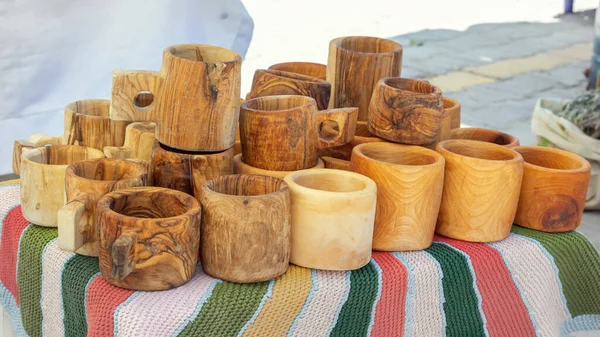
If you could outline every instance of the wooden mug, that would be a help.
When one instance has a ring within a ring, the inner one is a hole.
[[[134,121],[157,121],[157,138],[161,143],[173,148],[189,151],[215,152],[227,150],[234,145],[236,123],[239,115],[240,91],[241,57],[236,53],[228,49],[209,45],[191,44],[170,46],[164,50],[161,72],[143,71],[113,71],[113,78],[110,115],[112,119]],[[151,99],[140,100],[140,94],[150,95]]]
[[[155,139],[156,123],[150,122],[134,122],[127,126],[125,140],[122,147],[114,147],[108,146],[103,149],[104,153],[107,158],[124,159],[131,159],[149,162],[151,159],[153,144]]]
[[[474,242],[488,242],[502,240],[508,236],[516,213],[523,174],[523,156],[509,148],[487,142],[464,140],[447,140],[437,144],[436,149],[445,159],[444,185],[436,232],[447,237]]]
[[[206,273],[212,276],[233,282],[243,283],[260,282],[272,279],[285,273],[289,265],[290,247],[290,199],[287,185],[282,179],[261,175],[231,175],[219,177],[206,182],[203,187],[201,202],[203,210],[203,222],[201,234],[201,254],[202,266]]]
[[[65,182],[67,203],[57,213],[58,223],[59,247],[64,250],[77,252],[79,254],[91,256],[98,256],[98,249],[96,221],[96,205],[99,199],[106,194],[115,190],[133,187],[138,187],[147,185],[148,171],[145,165],[126,160],[103,158],[105,159],[91,159],[75,162],[68,166],[65,176]]]
[[[460,128],[461,122],[461,104],[457,100],[443,96],[443,109],[450,113],[451,123],[451,129]]]
[[[162,144],[155,140],[150,165],[150,177],[153,185],[178,190],[193,195],[199,199],[204,182],[218,177],[222,175],[228,175],[233,173],[233,166],[232,161],[234,153],[233,148],[221,152],[211,153],[194,153],[170,148]]]
[[[373,37],[359,36],[349,36],[333,39],[329,45],[329,51],[326,80],[331,84],[330,108],[358,107],[358,121],[367,121],[368,109],[374,87],[380,78],[391,77],[399,77],[401,73],[403,49],[401,45],[391,40]]]
[[[135,290],[148,291],[169,289],[182,285],[191,279],[195,271],[198,257],[200,236],[201,208],[196,198],[182,192],[164,188],[152,187],[138,187],[114,191],[107,194],[98,201],[97,214],[99,233],[99,257],[100,271],[107,282],[119,287]]]
[[[93,148],[74,145],[52,145],[34,148],[24,148],[21,157],[21,171],[20,188],[22,211],[25,219],[34,224],[46,227],[57,227],[57,213],[64,204],[66,199],[65,190],[65,172],[70,164],[81,160],[104,157],[102,151]]]
[[[438,137],[441,126],[441,119],[443,111],[443,100],[441,90],[425,81],[401,78],[382,78],[374,88],[369,108],[368,123],[368,130],[375,135],[387,140],[398,143],[416,145],[429,145],[434,143]]]
[[[312,97],[316,101],[318,110],[323,110],[328,108],[331,89],[331,85],[324,80],[295,73],[276,70],[257,69],[254,75],[251,90],[246,96],[246,100],[258,97],[280,95],[296,95]]]
[[[451,130],[451,139],[473,140],[487,142],[496,144],[511,148],[515,147],[520,145],[518,138],[514,136],[498,131],[489,129],[481,128],[458,128]]]
[[[520,226],[547,232],[562,232],[572,230],[579,226],[584,209],[591,171],[591,165],[587,160],[575,154],[560,149],[532,146],[519,146],[512,149],[520,153],[524,160],[524,169],[520,195],[515,221]]]
[[[347,143],[354,137],[357,109],[349,108],[326,110],[318,110],[314,99],[305,96],[281,95],[255,98],[244,102],[241,107],[240,118],[240,131],[243,159],[244,163],[257,168],[275,171],[295,171],[315,167],[318,162],[318,149],[323,148],[342,145]],[[326,134],[326,129],[334,130],[338,133]]]
[[[444,169],[445,161],[443,156],[436,152],[422,147],[379,142],[360,145],[354,148],[351,163],[351,169],[372,179],[377,184],[377,205],[373,238],[373,249],[385,251],[399,251],[420,250],[429,247],[432,242],[441,201],[444,176]]]
[[[233,170],[235,174],[255,174],[269,176],[282,179],[288,174],[294,171],[278,171],[266,170],[258,168],[253,167],[244,163],[241,154],[236,154],[233,159]],[[320,158],[317,165],[313,168],[324,168],[324,163]],[[308,170],[313,169],[312,167]]]
[[[329,169],[316,169],[290,173],[284,179],[289,186],[291,199],[292,235],[291,263],[309,268],[332,270],[352,270],[360,268],[367,264],[371,257],[376,200],[376,184],[369,178],[358,173]]]
[[[272,65],[267,69],[279,70],[282,71],[290,72],[317,78],[324,80],[326,79],[327,66],[323,64],[308,62],[285,62]]]

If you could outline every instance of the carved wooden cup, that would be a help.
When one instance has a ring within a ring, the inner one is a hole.
[[[331,89],[331,85],[324,80],[295,73],[276,70],[271,70],[257,69],[254,75],[251,90],[246,96],[246,100],[258,97],[280,95],[296,95],[312,97],[316,101],[318,110],[323,110],[328,108]]]
[[[430,145],[436,141],[440,133],[443,102],[441,90],[425,81],[401,78],[384,78],[379,81],[374,89],[369,107],[368,124],[369,131],[375,135],[387,140],[398,143],[416,145]]]
[[[330,108],[355,107],[359,108],[358,120],[367,121],[367,114],[372,92],[376,83],[382,78],[389,77],[397,77],[401,76],[402,58],[402,46],[394,41],[375,37],[357,36],[334,38],[329,45],[329,51],[326,80],[331,84]]]
[[[445,157],[432,150],[417,146],[411,146],[388,143],[371,143],[360,145],[354,148],[351,163],[352,170],[371,178],[377,185],[377,205],[373,238],[373,249],[387,251],[402,251],[426,249],[432,242],[441,201],[444,176]]]
[[[451,129],[460,128],[461,118],[461,105],[458,101],[448,97],[443,96],[443,109],[450,113],[451,123]]]
[[[246,164],[242,160],[242,154],[236,154],[233,159],[233,169],[235,174],[255,174],[269,176],[277,178],[282,179],[288,174],[295,171],[275,171],[267,170],[256,168]],[[313,168],[324,168],[324,163],[320,158],[317,165]],[[308,170],[313,169],[309,168]]]
[[[107,282],[119,287],[142,291],[165,290],[179,286],[190,280],[195,272],[199,249],[201,216],[201,207],[195,198],[185,193],[169,189],[154,187],[139,187],[110,192],[100,199],[97,205],[97,215],[99,231],[99,255],[100,269]]]
[[[562,232],[572,230],[579,226],[584,208],[591,170],[591,165],[587,160],[575,154],[558,149],[532,146],[519,146],[514,148],[525,160],[523,178],[515,223],[524,227],[549,232]]]
[[[376,200],[376,185],[371,179],[357,173],[330,169],[316,169],[290,173],[284,178],[290,189],[292,216],[292,239],[291,262],[297,265],[309,268],[332,270],[352,270],[360,268],[367,264],[371,257]]]
[[[438,143],[435,150],[443,155],[446,161],[442,199],[437,225],[436,232],[448,237],[471,242],[488,242],[502,240],[508,236],[515,217],[523,174],[523,159],[520,154],[506,147],[486,142],[465,140],[448,140]]]
[[[127,126],[124,144],[122,147],[114,147],[106,146],[103,150],[107,158],[124,159],[133,159],[135,160],[149,162],[151,159],[153,144],[155,139],[156,123],[150,122],[134,122]]]
[[[314,77],[324,80],[326,79],[327,66],[323,64],[308,62],[285,62],[281,63],[275,64],[269,67],[269,69],[284,71],[303,75],[307,76]]]
[[[282,179],[260,175],[228,175],[205,182],[201,199],[203,210],[203,222],[201,236],[201,254],[202,266],[208,275],[234,282],[243,283],[260,282],[272,279],[283,274],[288,269],[290,252],[290,202],[287,184]]]
[[[240,133],[242,148],[243,162],[256,168],[275,171],[294,171],[316,167],[318,161],[319,149],[346,144],[354,137],[357,108],[349,108],[326,110],[318,110],[314,99],[305,96],[281,95],[255,98],[244,102],[241,107],[240,118]]]
[[[498,131],[489,129],[481,128],[460,128],[451,130],[451,139],[473,140],[487,142],[496,144],[511,148],[514,147],[519,146],[519,142],[518,138],[508,134]]]
[[[69,165],[78,161],[93,158],[104,158],[102,151],[93,148],[74,145],[52,145],[35,148],[25,149],[21,156],[21,175],[20,184],[21,202],[23,215],[28,221],[37,225],[48,227],[57,227],[57,212],[65,203],[65,173]]]
[[[62,250],[74,251],[79,254],[91,256],[98,256],[98,249],[96,221],[96,204],[101,197],[110,192],[125,188],[145,186],[147,184],[148,172],[145,165],[126,160],[110,159],[92,159],[75,162],[67,167],[65,180],[67,203],[57,212],[58,224],[59,246]]]
[[[160,143],[156,140],[154,143],[152,157],[150,165],[150,177],[154,186],[163,187],[178,190],[193,195],[198,199],[200,198],[202,187],[206,181],[216,178],[223,175],[228,175],[233,173],[233,166],[232,161],[234,153],[233,148],[227,150],[222,152],[212,153],[196,153],[178,150],[170,148]]]
[[[116,120],[143,121],[157,121],[156,137],[162,144],[181,150],[201,152],[214,152],[227,150],[234,145],[236,123],[239,117],[241,58],[237,53],[228,49],[209,45],[191,44],[183,44],[169,47],[164,50],[161,72],[143,71],[113,71],[113,80],[110,116]],[[150,99],[139,99],[142,94]]]

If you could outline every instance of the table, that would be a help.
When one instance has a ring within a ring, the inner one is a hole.
[[[0,186],[0,262],[0,303],[11,315],[16,334],[35,336],[199,336],[324,336],[444,336],[553,336],[579,330],[600,329],[600,257],[597,250],[579,233],[549,234],[513,226],[511,235],[505,240],[489,244],[469,243],[436,236],[433,245],[424,251],[393,253],[374,252],[371,262],[360,270],[349,272],[319,271],[293,266],[275,281],[243,285],[231,283],[208,277],[199,267],[191,282],[178,288],[160,292],[136,292],[114,287],[105,282],[99,272],[97,259],[62,251],[58,248],[57,229],[39,227],[28,223],[22,215],[19,203],[19,185]]]

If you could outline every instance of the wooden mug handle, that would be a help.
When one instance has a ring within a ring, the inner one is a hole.
[[[322,157],[321,158],[321,159],[324,163],[324,167],[327,168],[332,169],[336,169],[348,171],[352,171],[351,169],[351,165],[350,161],[345,160],[337,158],[326,156]]]
[[[131,70],[118,70],[113,72],[110,109],[110,118],[114,120],[139,121],[156,121],[156,107],[160,96],[163,83],[163,79],[160,73],[155,71]],[[142,101],[140,97],[146,98]]]
[[[111,247],[112,265],[111,273],[113,278],[117,280],[122,280],[130,274],[135,269],[135,263],[133,259],[134,249],[134,244],[137,237],[136,233],[132,231],[124,231],[114,242]]]
[[[29,142],[33,143],[37,147],[48,145],[59,145],[63,144],[63,140],[62,142],[63,137],[61,136],[51,136],[44,134],[33,134],[28,138]]]
[[[59,241],[59,248],[66,251],[75,251],[82,247],[86,243],[88,235],[93,235],[96,233],[89,233],[91,228],[89,224],[89,215],[86,211],[86,204],[89,204],[87,194],[83,193],[78,193],[75,197],[62,207],[58,212],[57,217]]]
[[[315,126],[319,136],[318,138],[320,148],[326,148],[336,146],[343,145],[351,141],[354,137],[358,114],[358,108],[354,107],[347,108],[341,108],[317,111],[315,114]],[[332,121],[337,124],[338,130],[335,130],[325,123],[327,121]]]
[[[130,159],[132,155],[132,148],[127,146],[119,147],[109,146],[107,146],[102,149],[106,158],[123,159]]]
[[[35,144],[25,140],[17,140],[14,142],[13,151],[13,156],[12,165],[13,173],[18,175],[20,174],[21,154],[26,151],[32,149],[36,147]]]

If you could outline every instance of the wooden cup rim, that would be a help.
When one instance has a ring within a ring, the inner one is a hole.
[[[368,55],[376,55],[393,54],[399,51],[402,52],[403,49],[402,45],[392,40],[383,38],[367,36],[346,36],[340,37],[330,40],[330,45],[335,45],[336,48],[342,50],[352,53]],[[382,41],[387,45],[395,48],[388,48],[391,50],[384,52],[369,52],[356,50],[347,48],[343,46],[343,42],[350,39],[362,39],[370,41]]]
[[[282,70],[272,69],[257,69],[254,74],[263,73],[268,74],[275,77],[284,78],[290,80],[302,82],[306,82],[315,84],[320,85],[330,86],[330,83],[326,81],[319,78],[301,74]]]
[[[82,100],[78,100],[70,103],[64,109],[75,115],[85,116],[85,118],[98,119],[107,120],[105,119],[110,119],[110,100],[106,99],[86,99]],[[95,103],[102,105],[102,109],[106,108],[106,116],[92,115],[85,112],[92,109],[81,111],[78,110],[78,104],[82,102]]]
[[[317,106],[316,102],[312,97],[297,95],[275,95],[271,96],[265,96],[253,98],[245,101],[241,105],[241,109],[251,112],[262,114],[267,114],[288,112],[292,112],[298,109],[305,108],[309,108],[311,105],[314,106],[314,110],[317,111]],[[281,100],[288,100],[293,98],[298,99],[305,101],[300,105],[285,109],[275,110],[270,110],[258,109],[249,107],[249,105],[253,104],[262,100],[266,101]]]
[[[443,109],[447,110],[455,108],[460,108],[461,106],[460,102],[459,102],[456,100],[449,97],[443,96]]]
[[[467,161],[483,163],[483,162],[488,163],[492,162],[500,164],[505,163],[509,164],[512,163],[516,164],[523,161],[522,156],[517,152],[507,147],[492,143],[480,141],[458,139],[454,140],[446,140],[441,142],[436,145],[435,150],[441,154],[446,158],[451,157],[456,157],[463,158],[463,160]],[[457,152],[451,149],[456,146],[460,146],[481,151],[492,151],[501,153],[510,158],[504,159],[493,159],[481,158]]]
[[[240,55],[234,51],[230,49],[222,47],[212,45],[202,44],[176,44],[168,47],[164,49],[164,54],[168,55],[171,57],[175,58],[189,62],[199,62],[207,64],[218,64],[216,63],[230,64],[241,63],[242,60]],[[190,50],[191,49],[197,49],[202,49],[200,50],[218,51],[218,52],[228,56],[218,60],[202,61],[191,59],[181,56],[180,51]]]
[[[298,61],[291,61],[289,62],[284,62],[278,63],[271,65],[268,69],[278,70],[283,71],[301,74],[301,73],[290,70],[290,69],[295,67],[296,66],[307,66],[316,69],[321,69],[326,72],[326,65],[324,64],[312,62]],[[310,75],[302,74],[308,76]]]
[[[252,173],[255,174],[268,175],[272,172],[280,174],[285,174],[290,173],[296,171],[280,171],[268,170],[254,167],[247,164],[243,162],[242,153],[239,153],[233,157],[233,162],[234,168],[237,164],[237,166],[244,167],[249,167],[253,169],[253,170],[258,173]],[[316,164],[313,168],[308,168],[306,169],[323,168],[324,166],[324,162],[320,159],[322,158],[318,158],[317,166]]]
[[[302,170],[289,173],[284,179],[287,183],[305,194],[315,194],[324,195],[332,197],[344,197],[348,198],[361,197],[373,193],[376,189],[376,185],[373,180],[363,175],[353,172],[343,170],[331,169],[312,169],[308,170]],[[358,181],[364,184],[362,188],[351,191],[329,191],[305,186],[297,182],[298,178],[306,177],[311,175],[318,176],[336,175]]]
[[[156,133],[156,128],[157,126],[155,122],[133,122],[126,127],[126,130],[136,130],[137,132],[144,133]]]
[[[440,88],[426,81],[419,80],[415,79],[404,78],[398,77],[386,77],[381,79],[380,79],[377,85],[382,87],[386,90],[400,92],[409,92],[415,95],[422,96],[426,96],[439,94],[441,97],[442,93]],[[427,86],[431,88],[431,92],[420,92],[409,89],[410,85],[407,85],[406,88],[402,87],[397,87],[397,85],[402,85],[406,84],[415,83],[419,83],[423,86]]]
[[[424,147],[412,145],[406,145],[384,142],[374,142],[370,143],[365,143],[355,146],[353,149],[351,158],[359,157],[363,160],[373,162],[379,165],[410,168],[411,167],[424,167],[422,168],[444,165],[445,161],[444,157],[439,153],[433,150]],[[426,156],[433,159],[433,162],[426,164],[406,164],[378,159],[368,155],[365,151],[375,151],[383,149],[388,149],[393,150],[398,153],[411,154],[417,156]]]
[[[37,153],[41,154],[48,151],[47,148],[55,148],[59,151],[66,148],[75,147],[86,148],[86,150],[91,157],[87,159],[100,159],[105,158],[104,153],[100,150],[94,148],[77,145],[48,145],[39,147],[26,151],[21,154],[21,160],[31,165],[42,166],[54,167],[59,168],[66,168],[73,163],[67,164],[58,164],[40,163],[29,158]]]
[[[517,146],[511,149],[521,154],[524,160],[524,166],[529,169],[540,171],[555,173],[561,173],[576,174],[591,171],[591,164],[584,158],[576,154],[566,151],[558,149],[538,146]],[[527,161],[527,154],[523,156],[523,152],[527,152],[534,155],[544,152],[552,154],[554,156],[559,156],[568,159],[572,162],[578,163],[580,167],[572,169],[568,169],[552,168],[531,163]]]
[[[129,160],[122,159],[104,158],[98,158],[94,159],[88,159],[75,162],[67,166],[66,174],[72,176],[76,177],[81,180],[90,182],[101,183],[131,182],[137,180],[145,174],[148,175],[148,170],[146,166],[140,163]],[[88,178],[78,174],[78,170],[88,163],[96,163],[99,162],[105,163],[109,162],[116,163],[116,162],[124,164],[135,171],[128,178],[113,180],[101,180]]]
[[[493,135],[497,137],[500,136],[511,141],[504,145],[491,142],[487,143],[491,143],[506,147],[511,147],[519,146],[519,142],[518,138],[509,134],[495,130],[491,129],[471,127],[466,128],[456,128],[451,130],[451,139],[480,141],[482,140],[463,138],[465,134],[466,135],[483,134]]]
[[[288,186],[286,182],[282,179],[270,176],[255,174],[235,174],[231,175],[226,175],[220,176],[211,180],[207,180],[202,187],[202,198],[208,198],[207,195],[214,194],[219,195],[225,197],[236,199],[261,199],[267,197],[277,196],[288,193]],[[275,180],[275,182],[279,184],[277,190],[269,193],[247,196],[249,195],[243,195],[229,194],[216,191],[213,189],[213,185],[217,182],[223,181],[231,179],[236,179],[239,177],[247,177],[247,179],[256,179],[259,177],[262,179]]]

